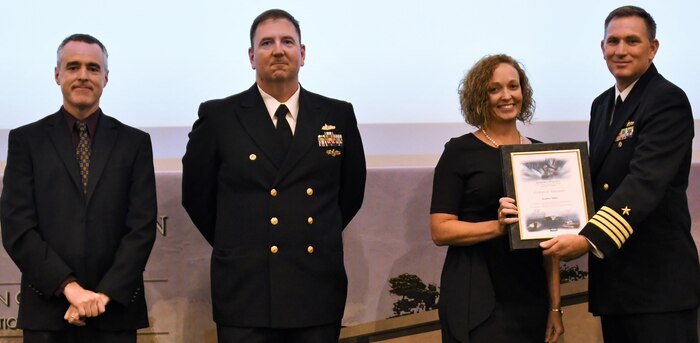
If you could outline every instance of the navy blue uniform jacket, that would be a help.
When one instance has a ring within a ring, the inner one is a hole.
[[[213,247],[211,262],[211,285],[214,320],[223,326],[288,328],[311,326],[339,322],[343,314],[347,290],[347,280],[343,259],[342,231],[359,209],[363,200],[366,174],[364,152],[353,109],[349,103],[328,98],[301,89],[296,130],[286,159],[279,154],[280,144],[272,121],[256,85],[228,98],[204,102],[199,109],[199,118],[193,125],[183,162],[183,205],[196,227]],[[336,137],[334,143],[323,137]]]
[[[592,105],[589,132],[591,153],[590,158],[596,213],[581,232],[605,254],[604,260],[589,254],[590,277],[589,281],[590,311],[597,315],[664,312],[696,308],[700,302],[700,272],[697,249],[691,235],[691,221],[686,194],[692,150],[693,119],[689,101],[682,90],[662,77],[653,64],[638,81],[608,127],[608,119],[615,100],[614,87],[608,90],[595,99]]]

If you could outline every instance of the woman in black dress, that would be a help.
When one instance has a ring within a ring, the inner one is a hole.
[[[555,342],[563,330],[560,305],[558,261],[543,257],[540,249],[510,251],[505,228],[506,224],[517,222],[517,210],[513,199],[504,197],[500,158],[498,146],[504,144],[530,144],[533,140],[521,136],[516,126],[516,121],[529,122],[535,108],[530,85],[523,69],[519,63],[506,54],[483,57],[465,76],[459,89],[462,113],[466,122],[478,130],[449,140],[435,169],[431,209],[431,234],[435,244],[449,246],[442,274],[439,310],[443,342],[492,343]]]

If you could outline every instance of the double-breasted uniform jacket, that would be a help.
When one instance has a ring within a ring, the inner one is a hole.
[[[75,148],[62,112],[59,111],[36,122],[10,131],[7,162],[0,201],[3,246],[21,271],[21,303],[19,309],[18,326],[23,329],[42,330],[63,330],[71,326],[62,318],[70,305],[63,295],[58,292],[60,285],[72,274],[83,288],[107,294],[111,299],[104,314],[87,320],[87,325],[106,330],[133,330],[149,326],[144,291],[143,272],[155,239],[155,227],[157,211],[151,142],[148,134],[125,125],[101,113],[93,139],[87,194],[83,194]]]
[[[581,232],[604,254],[604,260],[589,254],[589,278],[590,311],[598,315],[664,312],[696,308],[700,302],[700,272],[697,249],[691,235],[691,222],[686,194],[692,150],[693,120],[690,104],[684,92],[659,74],[653,63],[638,81],[621,107],[614,113],[612,125],[607,124],[616,98],[614,88],[608,90],[595,99],[592,105],[589,131],[591,155],[590,160],[596,213]]]
[[[301,89],[296,130],[286,158],[280,154],[280,142],[257,86],[253,85],[250,89],[227,98],[205,102],[199,107],[199,118],[193,125],[183,162],[183,205],[196,227],[213,247],[211,262],[211,283],[214,320],[224,326],[289,328],[318,325],[341,321],[348,289],[343,259],[342,231],[360,208],[364,194],[366,168],[362,143],[351,104],[321,96]]]

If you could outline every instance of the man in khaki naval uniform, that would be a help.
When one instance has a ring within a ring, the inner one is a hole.
[[[347,280],[343,260],[342,231],[360,208],[364,193],[366,170],[363,148],[352,105],[309,92],[300,86],[297,75],[305,57],[305,47],[301,42],[298,22],[286,11],[270,9],[257,17],[251,27],[250,63],[256,73],[256,83],[246,91],[223,99],[207,101],[199,107],[199,118],[194,124],[183,160],[183,205],[198,229],[212,246],[211,279],[213,309],[220,342],[337,342],[347,293]]]
[[[684,92],[659,74],[652,61],[659,47],[654,19],[645,10],[634,6],[624,6],[612,11],[605,21],[605,36],[601,46],[608,67],[617,83],[593,101],[589,131],[591,155],[590,159],[595,202],[597,212],[578,235],[561,236],[542,243],[546,255],[556,255],[566,259],[579,256],[590,250],[589,261],[590,276],[589,283],[590,312],[601,317],[605,343],[630,342],[638,343],[667,342],[698,343],[697,323],[700,300],[700,269],[697,250],[690,231],[690,217],[686,193],[692,152],[693,118],[689,101]]]

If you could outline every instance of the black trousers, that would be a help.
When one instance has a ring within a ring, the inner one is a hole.
[[[233,327],[217,325],[218,343],[237,343],[241,342],[248,343],[337,343],[339,338],[340,330],[341,327],[340,322],[318,326],[298,328],[267,328],[245,327]]]
[[[607,315],[601,316],[601,321],[604,339],[605,343],[652,343],[663,342],[686,343],[698,343],[698,309],[696,309],[674,312],[641,314],[619,315]]]
[[[136,343],[136,330],[126,331],[115,331],[117,332],[99,330],[89,326],[83,327],[71,327],[70,329],[62,331],[45,331],[23,330],[23,342],[26,343]]]

